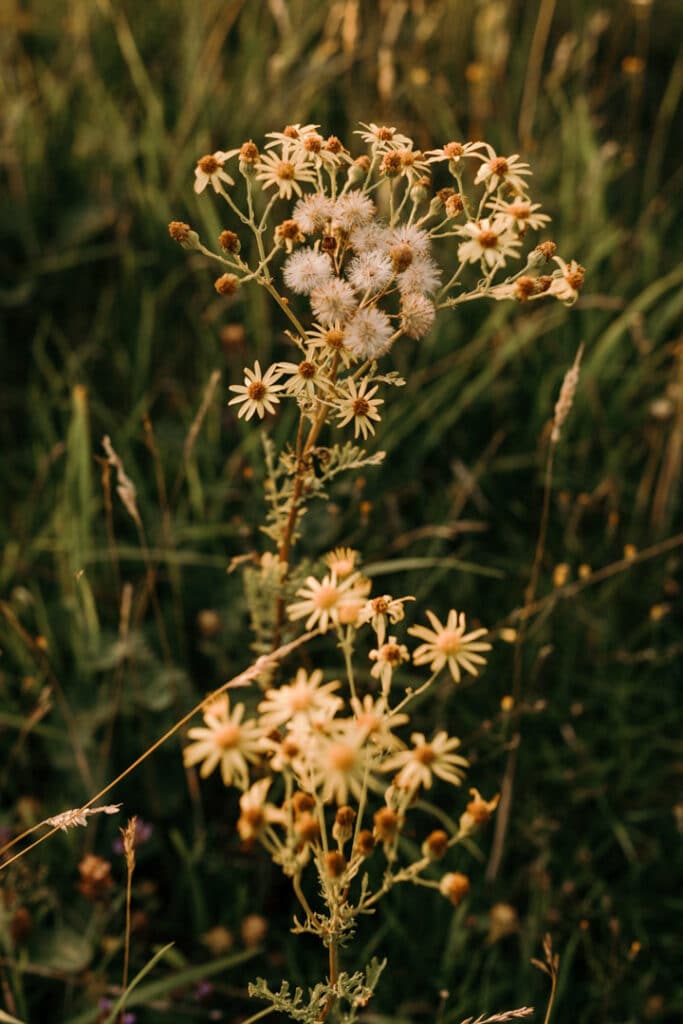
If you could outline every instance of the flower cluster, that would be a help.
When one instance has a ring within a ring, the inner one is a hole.
[[[397,687],[396,673],[411,660],[408,648],[386,629],[400,629],[410,597],[370,596],[370,585],[357,568],[358,553],[345,548],[332,550],[325,560],[328,571],[321,579],[310,575],[287,611],[291,620],[306,619],[307,629],[335,630],[345,657],[346,687],[340,678],[326,679],[322,670],[299,668],[288,682],[268,688],[249,716],[245,703],[231,704],[225,694],[206,705],[203,726],[191,728],[184,754],[186,766],[199,765],[202,777],[219,768],[223,782],[240,790],[237,831],[244,844],[260,842],[301,893],[298,880],[307,866],[313,863],[328,907],[340,928],[374,905],[382,891],[399,881],[419,881],[454,897],[445,879],[429,878],[432,864],[491,815],[498,800],[484,801],[475,789],[451,834],[439,829],[426,834],[420,856],[404,867],[398,866],[399,842],[417,797],[437,782],[459,788],[468,766],[459,739],[439,728],[433,735],[410,731],[409,707],[414,698],[429,688],[447,667],[456,683],[464,670],[474,676],[485,660],[481,652],[491,649],[481,628],[467,633],[464,613],[450,612],[445,625],[427,611],[432,630],[417,625],[407,631],[426,641],[412,653],[414,666],[430,665],[432,675],[416,687]],[[380,888],[372,893],[365,881],[355,903],[348,891],[360,867],[379,848],[386,862]],[[351,656],[362,631],[371,631],[376,646],[369,652],[364,672],[351,669]],[[323,935],[321,919],[301,896],[307,927]]]
[[[265,417],[285,398],[293,398],[312,421],[324,415],[366,440],[381,417],[378,386],[388,378],[376,375],[376,362],[388,354],[399,338],[423,339],[431,331],[438,311],[477,299],[532,301],[551,296],[571,305],[583,285],[584,268],[557,256],[551,240],[530,248],[519,269],[509,271],[508,263],[519,260],[529,233],[545,229],[550,219],[529,196],[530,167],[516,155],[500,156],[488,143],[450,141],[423,154],[409,137],[391,127],[367,124],[357,133],[369,150],[354,158],[337,136],[324,137],[316,124],[297,124],[269,134],[262,152],[251,139],[238,148],[201,157],[195,171],[195,189],[199,194],[210,185],[255,237],[260,261],[252,268],[244,261],[239,236],[232,230],[222,231],[218,254],[205,249],[188,225],[172,222],[171,237],[220,261],[229,269],[215,281],[218,292],[231,297],[243,282],[254,281],[268,288],[290,320],[289,340],[299,349],[301,359],[272,364],[263,374],[258,363],[245,369],[244,383],[232,385],[241,418]],[[243,177],[247,206],[240,205],[237,183]],[[467,285],[467,269],[473,267],[479,275]]]

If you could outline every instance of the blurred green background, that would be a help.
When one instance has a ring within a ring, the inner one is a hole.
[[[673,1021],[683,1010],[680,964],[681,868],[681,463],[683,459],[682,218],[683,7],[675,0],[377,0],[147,0],[5,0],[0,7],[0,446],[0,646],[1,838],[90,797],[200,697],[247,663],[246,616],[239,573],[225,573],[231,558],[263,549],[259,436],[225,408],[226,388],[248,363],[284,352],[281,318],[256,291],[230,306],[216,296],[206,260],[180,251],[167,236],[169,219],[188,220],[209,240],[226,224],[217,203],[191,190],[197,157],[294,122],[316,122],[349,143],[358,120],[393,123],[427,149],[453,139],[485,138],[503,153],[520,152],[534,167],[533,194],[551,215],[559,252],[587,267],[586,287],[576,307],[494,305],[443,317],[430,340],[395,353],[408,387],[389,395],[377,441],[387,460],[312,513],[302,550],[313,556],[338,542],[358,546],[368,562],[416,558],[426,561],[383,579],[394,593],[412,593],[438,611],[461,606],[491,628],[509,625],[522,602],[538,531],[548,426],[561,380],[582,341],[585,351],[579,394],[557,455],[540,597],[524,649],[522,713],[514,718],[499,709],[512,684],[513,646],[499,641],[483,679],[457,692],[445,685],[424,723],[444,723],[462,736],[476,783],[487,794],[499,790],[512,743],[517,745],[512,811],[498,872],[485,881],[490,835],[466,863],[474,889],[461,909],[396,890],[359,937],[356,955],[386,954],[391,961],[372,1012],[400,1022],[443,1021],[545,1000],[547,982],[529,963],[548,930],[562,959],[555,1021]],[[235,806],[214,778],[197,790],[174,739],[110,796],[154,826],[139,854],[134,886],[133,969],[139,969],[162,943],[175,941],[173,956],[155,969],[138,1021],[237,1020],[249,1015],[245,982],[257,974],[312,984],[325,968],[313,941],[289,936],[289,891],[262,857],[241,852],[234,832]],[[124,865],[112,847],[118,821],[96,819],[87,829],[59,835],[4,872],[0,912],[0,1003],[23,1020],[96,1020],[98,998],[120,981]],[[103,434],[109,434],[139,492],[142,538],[121,507],[101,463]],[[112,886],[104,901],[89,902],[77,892],[79,862],[87,852],[112,860]],[[245,947],[245,918],[263,914],[269,931],[251,962],[213,974]],[[214,369],[222,374],[194,447],[182,450]],[[292,424],[282,416],[272,429],[283,440]]]

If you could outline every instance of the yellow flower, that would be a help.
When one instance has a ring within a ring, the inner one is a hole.
[[[244,385],[230,385],[229,390],[236,392],[237,396],[229,401],[227,405],[242,404],[237,417],[244,417],[248,421],[256,412],[260,419],[264,418],[266,412],[273,413],[279,400],[276,393],[283,390],[283,385],[276,383],[281,374],[277,364],[270,366],[263,376],[257,359],[252,370],[247,367],[244,370]]]
[[[189,729],[188,736],[196,741],[184,748],[183,757],[186,766],[192,766],[203,761],[199,774],[206,778],[220,764],[222,780],[226,786],[234,784],[245,790],[248,785],[248,762],[254,763],[259,760],[259,744],[263,730],[253,721],[242,722],[245,710],[243,703],[237,704],[231,712],[227,703],[221,705],[215,701],[204,713],[205,726]]]
[[[461,668],[475,676],[479,674],[477,666],[485,664],[486,660],[479,652],[490,650],[491,644],[478,640],[487,634],[487,630],[483,628],[466,633],[466,621],[464,612],[459,613],[452,609],[444,626],[430,610],[426,612],[433,629],[422,626],[415,626],[408,629],[408,633],[426,641],[413,652],[413,661],[415,665],[429,664],[433,672],[439,672],[447,664],[453,679],[458,684],[461,680]]]

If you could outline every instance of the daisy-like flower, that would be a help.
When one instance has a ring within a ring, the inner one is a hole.
[[[276,154],[269,152],[262,155],[256,165],[256,179],[263,182],[263,189],[276,188],[280,198],[291,200],[293,191],[301,198],[303,192],[301,183],[315,183],[315,172],[313,168],[307,165],[302,157],[297,153],[288,153],[281,158]]]
[[[209,705],[204,714],[205,727],[196,727],[189,730],[188,736],[195,741],[184,748],[183,755],[185,766],[192,766],[201,762],[200,775],[205,779],[219,764],[223,783],[227,786],[234,784],[243,789],[248,787],[248,763],[256,763],[259,759],[262,728],[254,721],[243,721],[245,709],[242,703],[235,705],[231,713],[228,705]]]
[[[398,132],[395,127],[385,126],[379,126],[373,123],[367,124],[363,122],[359,122],[363,130],[357,130],[353,133],[360,136],[367,144],[375,146],[380,152],[389,149],[399,149],[406,146],[412,146],[412,140],[408,137]]]
[[[479,155],[482,160],[482,164],[475,177],[474,184],[486,183],[487,190],[494,191],[503,183],[518,194],[524,194],[528,185],[523,179],[532,173],[528,164],[520,160],[518,153],[507,157],[498,156],[490,145],[486,144],[487,157]]]
[[[283,268],[283,276],[285,283],[289,289],[297,294],[309,294],[315,289],[321,286],[332,278],[332,266],[329,257],[309,247],[305,247],[294,252],[286,261]]]
[[[370,756],[368,749],[363,742],[363,735],[360,730],[349,730],[342,735],[327,737],[317,734],[315,742],[309,745],[306,776],[298,778],[302,788],[320,792],[320,797],[323,803],[335,802],[340,806],[347,805],[350,792],[358,801],[363,789],[363,784],[368,771]]]
[[[401,319],[401,327],[404,333],[415,339],[420,339],[426,336],[432,328],[435,318],[436,312],[434,304],[426,297],[416,293],[402,295],[400,311]]]
[[[230,154],[221,150],[214,153],[200,158],[195,169],[194,191],[199,195],[210,183],[216,193],[220,193],[222,189],[222,183],[229,185],[234,185],[234,180],[223,168]]]
[[[305,233],[309,234],[323,230],[332,218],[335,208],[335,202],[324,193],[316,192],[307,195],[297,201],[292,212],[292,216],[297,222]]]
[[[573,259],[568,265],[561,257],[555,256],[553,258],[560,268],[561,274],[553,277],[548,290],[551,294],[567,305],[572,305],[577,299],[584,282],[585,274],[585,269]]]
[[[252,785],[239,799],[240,815],[237,825],[238,833],[243,841],[248,842],[254,841],[268,824],[286,824],[286,813],[280,808],[266,802],[266,797],[272,781],[270,778],[263,778]]]
[[[330,570],[336,573],[337,579],[344,579],[354,571],[356,559],[359,553],[357,551],[347,547],[337,547],[327,554],[325,558],[325,563]]]
[[[376,208],[372,199],[358,191],[352,191],[344,194],[338,198],[334,204],[334,225],[343,232],[350,233],[357,229],[370,224],[375,214]]]
[[[399,644],[394,636],[390,636],[387,642],[380,645],[378,649],[370,650],[369,659],[375,662],[370,673],[373,678],[379,678],[383,695],[388,694],[394,670],[403,663],[411,659],[407,647],[403,644]]]
[[[481,261],[490,270],[504,265],[507,257],[516,258],[519,254],[520,241],[501,218],[485,219],[477,222],[471,221],[458,229],[458,233],[469,238],[458,246],[458,259],[462,262],[476,263]]]
[[[355,315],[346,326],[346,345],[350,352],[358,359],[376,359],[388,352],[391,347],[393,328],[387,314],[373,306],[369,306],[358,310]]]
[[[353,314],[358,303],[352,288],[346,281],[338,278],[331,278],[314,289],[310,295],[311,308],[315,317],[323,324],[328,325],[346,322]]]
[[[305,623],[305,629],[310,630],[315,627],[325,633],[330,627],[339,623],[340,612],[345,604],[365,597],[367,593],[368,584],[357,572],[339,582],[335,573],[326,574],[320,582],[313,576],[308,577],[304,586],[297,591],[297,596],[304,599],[287,606],[288,617],[294,621],[308,616]]]
[[[467,142],[463,143],[456,141],[450,141],[443,146],[437,149],[431,150],[426,153],[427,163],[441,162],[448,160],[455,168],[465,158],[474,155],[486,145],[482,142]]]
[[[360,614],[360,624],[370,623],[377,634],[378,645],[382,645],[385,639],[387,622],[394,624],[402,620],[405,614],[403,605],[405,601],[414,600],[413,596],[406,596],[402,598],[394,598],[390,595],[386,594],[367,600]]]
[[[409,266],[397,276],[398,286],[401,294],[431,294],[436,290],[441,281],[441,272],[438,266],[429,256],[414,256]]]
[[[445,626],[429,609],[426,613],[433,629],[418,625],[409,628],[408,633],[424,641],[413,653],[413,661],[415,665],[429,664],[433,672],[441,671],[447,664],[454,682],[460,683],[462,669],[474,676],[478,675],[478,665],[486,664],[486,659],[480,653],[491,649],[491,644],[480,639],[489,632],[483,628],[467,632],[465,613],[451,609]]]
[[[407,179],[409,184],[413,184],[425,175],[429,170],[429,166],[424,154],[419,150],[413,150],[410,146],[397,151],[400,158],[402,172]]]
[[[484,799],[476,788],[471,788],[469,792],[472,798],[466,806],[466,809],[460,817],[459,826],[461,832],[469,832],[477,825],[483,824],[487,822],[497,807],[500,799],[500,794],[496,794],[489,802]]]
[[[279,371],[289,376],[283,386],[286,393],[299,397],[305,396],[310,399],[314,398],[318,388],[327,383],[313,357],[313,351],[311,347],[307,352],[305,359],[298,363],[286,362],[281,362],[277,364]]]
[[[352,421],[354,425],[354,439],[361,433],[365,441],[369,433],[374,435],[375,429],[371,421],[380,421],[381,417],[378,411],[378,406],[384,403],[384,399],[375,399],[371,397],[378,391],[378,384],[368,390],[368,380],[363,380],[358,388],[354,379],[350,378],[345,381],[347,397],[342,400],[339,406],[339,417],[338,426],[342,427]]]
[[[336,680],[322,685],[323,674],[321,670],[315,670],[309,675],[302,667],[291,683],[267,691],[263,700],[258,707],[261,724],[265,730],[276,728],[287,723],[298,724],[310,721],[312,715],[320,715],[324,718],[332,718],[343,704],[342,699],[333,695],[341,683]]]
[[[275,412],[275,404],[279,403],[277,392],[283,391],[283,385],[276,383],[282,374],[277,365],[271,365],[263,376],[259,361],[255,360],[254,370],[244,367],[244,385],[230,385],[229,390],[236,392],[236,397],[229,401],[227,405],[242,404],[238,414],[238,418],[243,417],[248,420],[256,413],[260,419],[264,418],[266,412],[271,413]]]
[[[265,149],[271,149],[281,144],[283,154],[296,144],[301,142],[306,136],[317,134],[317,130],[320,126],[316,124],[296,124],[292,125],[287,125],[282,132],[275,131],[266,133],[266,138],[272,140],[266,144]]]
[[[353,288],[357,291],[362,292],[369,290],[373,292],[383,289],[391,280],[394,275],[391,261],[388,256],[378,251],[372,251],[359,254],[349,264],[348,273],[348,279]]]
[[[341,322],[337,320],[328,326],[317,324],[307,332],[307,337],[312,347],[321,350],[327,356],[331,358],[337,355],[341,358],[343,365],[348,368],[353,360],[352,354],[346,349],[344,329]]]
[[[430,788],[435,776],[454,785],[460,784],[464,774],[463,769],[468,766],[467,760],[455,752],[460,746],[460,740],[455,737],[449,737],[445,731],[439,731],[429,743],[423,734],[415,733],[410,737],[414,748],[391,755],[382,766],[384,771],[399,770],[393,784],[398,788],[414,792],[421,787]]]
[[[363,734],[364,740],[384,751],[400,750],[405,744],[392,732],[409,721],[409,716],[404,713],[392,713],[387,706],[385,697],[381,696],[374,700],[371,694],[365,694],[362,701],[357,697],[352,697],[350,702],[356,726]]]
[[[495,197],[487,206],[493,214],[502,217],[509,227],[513,228],[522,233],[528,228],[535,230],[541,230],[551,219],[549,215],[535,212],[541,208],[541,203],[532,203],[520,197],[508,202]]]

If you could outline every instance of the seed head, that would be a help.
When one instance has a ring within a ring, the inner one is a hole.
[[[217,292],[224,296],[232,296],[239,290],[239,280],[237,276],[233,274],[226,273],[221,276],[214,282],[214,286]]]
[[[241,244],[239,238],[235,232],[226,229],[222,231],[219,237],[219,244],[223,251],[236,254],[240,252]]]
[[[340,877],[345,871],[347,864],[346,858],[339,851],[331,851],[324,855],[323,861],[326,870],[330,877],[336,879]]]

